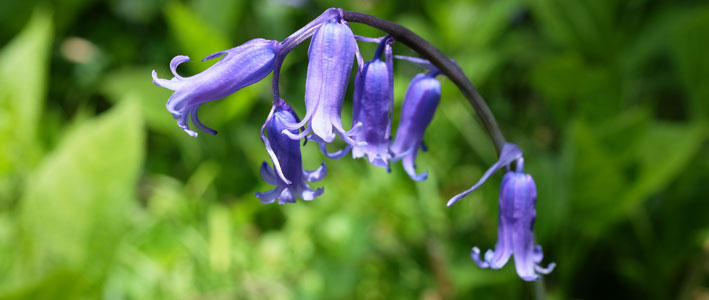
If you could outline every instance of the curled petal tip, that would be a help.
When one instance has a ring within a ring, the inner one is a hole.
[[[277,188],[272,190],[264,192],[256,192],[255,195],[263,204],[270,204],[274,202],[280,193]]]
[[[479,267],[484,268],[488,268],[489,266],[489,264],[487,262],[480,259],[481,252],[479,248],[477,247],[473,247],[471,251],[471,257],[472,259]]]
[[[447,203],[447,207],[449,207],[456,203],[459,200],[463,198],[473,191],[465,191],[451,198]]]
[[[316,136],[311,135],[307,139],[313,140],[314,141],[318,143],[320,151],[327,157],[331,159],[338,159],[344,157],[352,148],[352,146],[348,144],[342,149],[339,150],[331,153],[327,151],[327,144]]]
[[[417,181],[423,181],[427,179],[428,177],[428,172],[424,172],[420,174],[415,174],[412,176],[411,177],[412,180]]]
[[[304,131],[296,134],[287,129],[283,129],[280,133],[285,135],[292,140],[299,140],[305,137],[310,133],[310,129],[309,128]]]
[[[346,135],[350,136],[358,134],[361,129],[362,131],[363,123],[361,122],[357,122],[350,130],[346,132]]]
[[[538,265],[535,265],[535,271],[540,274],[547,274],[551,273],[554,269],[556,265],[554,262],[552,262],[545,268],[544,268]]]
[[[159,78],[157,73],[156,70],[152,70],[152,75],[151,73],[152,79],[154,84],[160,87],[166,88],[172,90],[176,90],[178,86],[174,80],[170,80]],[[170,112],[174,114],[174,113],[175,112],[171,111]]]
[[[198,133],[192,130],[188,129],[183,129],[189,136],[194,137],[198,137]]]
[[[178,74],[177,71],[177,67],[182,63],[190,61],[190,57],[182,55],[177,55],[171,60],[170,65],[170,69],[175,78],[179,79],[183,79],[183,77]]]
[[[158,75],[156,71],[156,70],[153,69],[151,74],[153,82],[155,85],[163,87],[162,86],[160,83],[161,79],[157,77],[159,76]]]
[[[322,187],[315,190],[309,189],[307,189],[303,191],[301,197],[302,195],[303,200],[308,201],[310,201],[321,195],[324,191],[324,187],[323,189]]]
[[[305,170],[303,170],[303,175],[305,176],[305,180],[309,182],[312,182],[321,180],[326,176],[327,172],[325,162],[322,162],[320,166],[316,169],[311,171]]]

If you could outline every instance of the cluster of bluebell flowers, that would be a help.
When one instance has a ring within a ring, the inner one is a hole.
[[[254,39],[234,48],[209,55],[202,60],[221,59],[201,73],[188,77],[181,77],[177,72],[178,65],[189,60],[187,56],[177,56],[169,63],[173,79],[160,79],[154,70],[152,76],[155,84],[174,91],[167,103],[167,109],[177,121],[177,125],[193,137],[198,134],[189,127],[189,120],[199,130],[212,134],[217,132],[202,124],[197,115],[198,107],[207,102],[221,99],[245,87],[261,80],[273,72],[273,98],[272,107],[261,129],[261,138],[272,163],[263,162],[260,173],[264,181],[274,186],[272,190],[256,193],[256,197],[265,204],[276,202],[280,204],[295,203],[297,198],[312,200],[323,193],[323,188],[312,189],[308,183],[322,180],[326,174],[325,162],[317,170],[309,171],[302,169],[301,140],[315,141],[324,155],[330,158],[341,158],[351,151],[353,158],[365,157],[372,165],[389,169],[391,164],[401,160],[404,169],[413,180],[421,181],[427,179],[427,173],[416,174],[415,162],[418,151],[426,149],[422,138],[432,119],[441,97],[441,83],[435,78],[442,73],[426,59],[400,56],[395,57],[423,66],[427,71],[414,77],[405,93],[395,137],[391,136],[394,108],[392,44],[396,41],[390,36],[373,38],[354,35],[340,9],[331,8],[281,42],[273,40]],[[499,240],[494,251],[488,251],[481,260],[479,248],[473,248],[472,258],[480,267],[501,268],[514,253],[517,272],[524,280],[536,280],[539,275],[549,273],[554,265],[544,268],[539,266],[542,257],[541,246],[535,245],[532,228],[535,219],[536,187],[530,175],[522,173],[523,160],[520,148],[509,143],[504,147],[499,159],[475,186],[451,199],[449,206],[476,189],[497,170],[515,163],[515,169],[504,176],[500,197]],[[309,38],[308,64],[304,99],[306,110],[302,120],[280,95],[278,84],[282,62],[289,52]],[[342,126],[341,116],[351,70],[355,60],[358,68],[354,82],[351,128],[347,130]],[[379,45],[371,60],[363,61],[357,42],[373,42]],[[346,147],[332,154],[325,149],[337,136],[344,142]]]

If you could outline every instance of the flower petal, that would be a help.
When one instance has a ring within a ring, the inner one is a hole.
[[[292,183],[291,181],[286,178],[280,165],[278,158],[271,145],[269,141],[266,137],[264,133],[265,129],[270,122],[273,117],[274,112],[277,107],[274,105],[261,128],[260,132],[260,136],[268,154],[272,161],[276,172],[280,178],[284,183],[288,185]]]
[[[310,188],[306,186],[301,192],[301,196],[303,200],[310,201],[319,196],[324,192],[324,188],[319,188],[315,190],[313,190]]]
[[[415,167],[416,151],[412,151],[411,153],[403,157],[402,162],[403,166],[405,170],[412,180],[418,181],[422,181],[426,179],[427,179],[428,173],[426,172],[419,174],[418,175],[415,171]]]
[[[173,58],[170,63],[170,69],[175,78],[180,79],[184,79],[177,72],[177,68],[181,63],[189,61],[191,59],[187,56],[182,55],[178,55]]]
[[[199,120],[197,112],[199,108],[200,105],[196,105],[189,113],[190,113],[193,124],[200,130],[207,133],[212,135],[216,135],[217,131],[206,126]]]
[[[327,172],[326,166],[324,162],[316,169],[311,171],[306,170],[302,170],[305,177],[304,179],[309,182],[313,182],[321,180],[326,176]]]
[[[228,53],[227,51],[221,51],[214,53],[207,56],[202,59],[201,61],[204,62],[208,60],[214,59],[215,58],[220,57]]]
[[[174,78],[171,80],[164,79],[160,78],[158,78],[157,72],[154,70],[152,70],[152,74],[153,83],[158,86],[169,89],[174,91],[175,90],[179,88],[179,82]]]
[[[283,189],[278,197],[279,203],[280,204],[295,203],[296,199],[291,188],[287,188]]]
[[[261,166],[260,171],[260,175],[263,180],[268,183],[268,184],[277,186],[278,184],[278,179],[275,174],[274,171],[268,163],[264,161]]]
[[[263,204],[269,204],[274,202],[280,194],[281,192],[281,188],[277,187],[277,188],[264,192],[256,192],[255,195]]]

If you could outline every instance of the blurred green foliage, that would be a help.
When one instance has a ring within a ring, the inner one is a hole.
[[[170,91],[152,85],[150,69],[168,78],[168,61],[178,53],[197,59],[256,37],[281,40],[331,5],[332,1],[276,0],[257,2],[218,0],[7,1],[0,9],[0,299],[413,299],[530,298],[542,291],[550,298],[706,299],[709,295],[709,156],[709,54],[709,4],[703,1],[611,0],[344,1],[336,5],[398,22],[414,30],[456,60],[485,96],[509,140],[525,148],[527,171],[535,177],[539,190],[536,238],[559,268],[544,279],[545,291],[519,280],[510,264],[500,271],[481,270],[468,258],[471,246],[493,247],[496,239],[498,175],[482,189],[447,210],[445,200],[472,184],[495,159],[495,151],[465,100],[450,82],[444,79],[443,100],[426,136],[430,151],[419,156],[418,168],[431,174],[425,182],[411,182],[397,163],[391,173],[353,159],[328,160],[328,177],[313,187],[326,186],[324,195],[313,201],[287,205],[262,205],[252,193],[270,188],[258,178],[259,164],[267,158],[257,132],[269,109],[270,83],[267,79],[225,99],[202,106],[200,118],[220,134],[193,139],[180,130],[164,107]],[[302,45],[286,59],[281,84],[283,96],[302,114],[307,45]],[[397,107],[417,67],[396,62],[395,96]],[[312,169],[324,159],[311,143],[303,147],[305,168]],[[196,74],[209,64],[190,62],[179,69],[182,74]],[[351,24],[356,33],[378,37],[381,33],[359,24]],[[365,57],[371,55],[374,45],[361,45]],[[413,54],[402,45],[394,45],[396,53]]]

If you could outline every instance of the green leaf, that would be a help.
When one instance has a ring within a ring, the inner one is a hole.
[[[99,280],[105,270],[110,264],[120,240],[129,228],[131,212],[135,204],[136,185],[144,156],[142,122],[139,107],[131,100],[127,100],[105,114],[79,125],[63,139],[57,148],[49,155],[27,183],[19,211],[20,237],[17,250],[21,252],[21,259],[17,264],[18,280],[41,280],[55,271],[64,268],[82,273],[83,277],[89,280]]]
[[[0,54],[0,195],[5,195],[3,186],[9,184],[6,180],[18,179],[12,177],[29,171],[35,163],[39,160],[41,149],[37,142],[38,129],[46,86],[47,69],[53,29],[51,15],[43,10],[37,10],[29,23],[22,32],[3,48]]]

